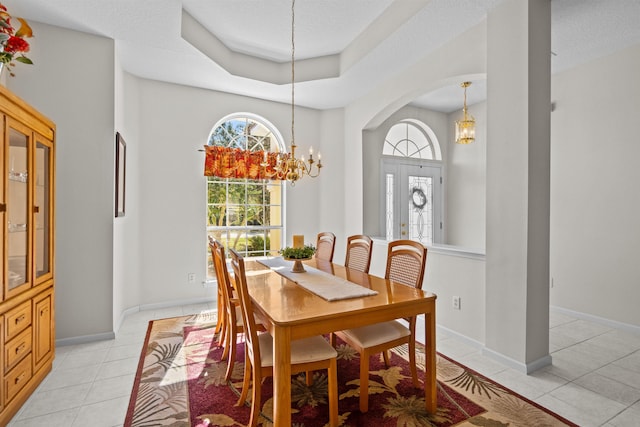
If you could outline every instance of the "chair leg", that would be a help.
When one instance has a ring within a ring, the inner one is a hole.
[[[310,387],[313,383],[313,371],[311,371],[307,370],[305,374],[306,378],[306,385]]]
[[[335,348],[336,346],[336,334],[332,332],[331,334],[330,332],[330,345]]]
[[[224,330],[223,352],[222,357],[221,355],[221,360],[227,360],[229,353],[231,342],[231,338],[233,331],[231,331],[231,327],[228,323]]]
[[[360,368],[360,392],[359,407],[361,413],[366,413],[368,410],[368,392],[369,370],[369,361],[370,355],[365,352],[361,353]]]
[[[381,353],[383,353],[384,363],[385,361],[385,367],[388,368],[389,368],[390,364],[389,357],[389,350],[385,350]]]
[[[244,376],[241,394],[237,403],[236,402],[236,406],[240,406],[244,404],[246,400],[248,394],[251,378],[251,362],[249,358],[245,342],[245,363]]]
[[[217,320],[215,329],[214,333],[219,333],[221,330],[224,317],[220,314],[223,312],[222,307],[223,306],[221,297],[221,293],[222,292],[218,291],[217,300]]]
[[[237,337],[235,333],[230,335],[229,344],[229,357],[227,363],[227,368],[225,376],[225,381],[229,381],[232,373],[236,355]]]
[[[328,373],[328,394],[330,417],[330,423],[329,423],[331,427],[336,427],[339,425],[338,406],[338,396],[337,373],[337,362],[335,358],[331,358]]]
[[[248,426],[251,427],[256,427],[261,410],[261,391],[262,379],[261,374],[258,369],[253,369],[254,373],[254,378],[252,390],[251,414]]]
[[[412,336],[408,346],[409,354],[409,361],[414,388],[420,388],[417,375],[416,358],[416,351],[415,340]]]
[[[224,317],[221,323],[221,328],[218,342],[218,346],[220,347],[224,347],[225,345],[226,340],[228,331],[228,327],[226,319],[226,316]]]

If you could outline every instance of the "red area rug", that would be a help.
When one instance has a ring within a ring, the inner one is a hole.
[[[214,319],[206,314],[151,321],[137,373],[124,426],[246,426],[251,411],[248,405],[236,406],[242,382],[244,364],[243,343],[238,344],[238,355],[230,383],[223,381],[227,363],[219,360],[223,352],[217,345],[217,338],[214,334]],[[437,367],[438,387],[438,412],[430,415],[425,411],[424,390],[413,388],[404,347],[397,348],[392,353],[391,367],[387,368],[379,357],[371,358],[369,389],[370,409],[365,415],[358,411],[359,375],[359,355],[342,343],[338,347],[339,413],[342,426],[450,426],[455,425],[498,426],[561,426],[573,424],[446,357],[438,355]],[[307,387],[304,376],[292,376],[292,425],[299,427],[322,427],[328,424],[327,384],[326,371],[315,372],[313,385]],[[272,383],[269,377],[261,386],[263,401],[259,425],[272,426]],[[419,347],[418,362],[422,354]]]

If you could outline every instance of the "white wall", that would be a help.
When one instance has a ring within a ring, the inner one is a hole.
[[[32,43],[30,56],[35,65],[16,67],[16,77],[8,80],[8,88],[53,120],[57,124],[56,145],[56,255],[55,259],[56,287],[55,307],[56,339],[112,333],[113,251],[114,115],[114,44],[111,40],[30,21],[37,41]]]
[[[552,79],[552,101],[556,103],[556,109],[551,115],[551,276],[554,286],[551,290],[551,305],[640,327],[640,311],[637,306],[640,296],[640,225],[640,202],[638,186],[640,179],[640,141],[636,132],[639,114],[640,82],[637,75],[640,68],[640,44],[611,55],[558,74]]]
[[[485,253],[486,231],[486,148],[487,144],[486,131],[486,102],[468,106],[468,112],[476,119],[476,139],[474,143],[463,145],[454,143],[455,133],[455,121],[461,119],[461,112],[449,113],[449,123],[450,135],[446,143],[448,149],[446,158],[447,172],[445,180],[446,196],[446,203],[445,226],[447,244],[475,250],[481,253]]]

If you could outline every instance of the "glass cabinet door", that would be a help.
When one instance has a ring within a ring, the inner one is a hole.
[[[35,187],[34,194],[34,214],[35,234],[34,239],[35,261],[35,268],[36,282],[47,279],[51,274],[51,220],[52,222],[50,204],[52,197],[51,191],[52,151],[52,143],[42,138],[38,135],[36,138],[34,164],[35,177],[33,178]]]
[[[7,245],[8,273],[5,298],[20,286],[30,284],[30,272],[28,268],[30,252],[29,247],[30,218],[29,205],[29,139],[29,131],[10,123],[8,134],[8,143],[7,158],[8,164],[6,206],[7,234],[8,232]]]

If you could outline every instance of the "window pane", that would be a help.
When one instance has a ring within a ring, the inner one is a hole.
[[[226,184],[216,179],[212,179],[209,176],[208,187],[208,203],[226,203]]]
[[[248,233],[247,248],[247,256],[264,256],[265,251],[269,244],[269,238],[267,235],[266,231],[251,231]]]
[[[245,205],[227,205],[227,221],[226,226],[245,226]]]
[[[268,229],[267,234],[269,238],[267,247],[267,251],[266,255],[273,256],[278,256],[278,252],[282,246],[282,229]]]
[[[208,220],[207,225],[212,226],[222,226],[226,225],[226,205],[208,205]]]
[[[240,184],[230,183],[228,186],[228,197],[227,202],[231,204],[244,204],[246,201],[246,187],[244,184]]]
[[[264,207],[260,205],[251,206],[253,205],[248,205],[246,208],[247,221],[247,225],[252,226],[260,226],[264,224]]]

